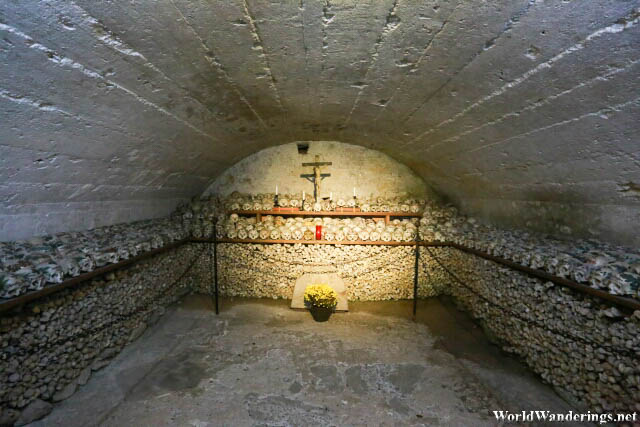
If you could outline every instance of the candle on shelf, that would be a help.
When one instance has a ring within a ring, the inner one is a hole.
[[[305,198],[305,196],[306,194],[304,190],[303,193],[302,199],[304,202]]]
[[[275,192],[276,195],[278,195],[278,185],[276,185]]]
[[[331,202],[332,200],[332,192],[330,192],[330,198],[329,198]]]
[[[354,186],[353,188],[353,196],[355,199],[356,195],[356,190]]]

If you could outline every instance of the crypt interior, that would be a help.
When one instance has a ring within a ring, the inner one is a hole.
[[[522,425],[522,420],[499,416],[537,410],[555,414],[592,414],[561,425],[632,425],[636,418],[601,418],[640,412],[640,2],[636,0],[135,0],[2,0],[0,14],[0,426],[243,426],[418,425],[473,426]],[[525,425],[555,425],[533,418]]]

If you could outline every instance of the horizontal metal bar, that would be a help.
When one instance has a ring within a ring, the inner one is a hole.
[[[552,275],[544,271],[535,269],[521,265],[509,260],[491,255],[484,252],[451,242],[447,242],[447,246],[466,252],[485,259],[490,260],[508,267],[528,274],[535,277],[552,282],[556,284],[576,290],[583,293],[598,297],[624,307],[634,310],[640,310],[640,301],[614,295],[602,290],[593,288],[587,285],[581,284],[567,279]]]
[[[535,269],[518,264],[509,260],[491,255],[484,252],[451,242],[419,242],[419,246],[436,247],[450,247],[506,266],[510,268],[559,285],[570,288],[582,293],[597,297],[615,304],[634,310],[640,310],[640,302],[632,299],[611,294],[607,292]],[[47,286],[41,290],[28,293],[0,303],[0,314],[11,309],[89,280],[93,278],[133,264],[145,259],[171,250],[187,243],[214,243],[214,239],[192,238],[174,242],[164,247],[147,252],[117,263],[108,265],[72,278],[58,284]],[[219,239],[216,243],[263,244],[310,244],[333,245],[368,245],[391,246],[414,246],[417,242],[343,241],[339,242],[322,240],[251,240]],[[250,211],[254,213],[261,211]]]
[[[282,210],[277,210],[277,208],[273,210],[246,210],[228,211],[229,214],[235,213],[239,215],[257,215],[294,216],[312,217],[331,216],[380,217],[378,218],[393,217],[414,217],[418,218],[423,215],[419,214],[406,212],[366,212],[351,210],[354,208],[341,208],[346,210],[344,211],[308,211],[292,210],[289,208],[279,208]]]

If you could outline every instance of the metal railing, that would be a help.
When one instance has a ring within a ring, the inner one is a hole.
[[[66,280],[61,283],[48,286],[40,290],[24,294],[0,303],[0,314],[30,302],[70,287],[76,286],[95,277],[129,266],[147,258],[175,249],[185,244],[198,243],[211,244],[210,253],[210,264],[212,280],[211,291],[214,301],[216,314],[219,314],[219,304],[217,268],[217,246],[222,243],[245,244],[323,244],[346,245],[351,244],[360,245],[364,244],[386,246],[410,246],[415,247],[415,253],[413,311],[415,317],[418,296],[417,291],[420,247],[446,247],[456,249],[497,263],[545,281],[549,281],[560,286],[566,287],[587,295],[593,296],[630,310],[640,310],[640,301],[620,296],[535,269],[515,263],[509,260],[491,255],[484,252],[451,242],[424,242],[420,241],[408,242],[335,242],[295,240],[291,241],[275,240],[252,240],[218,239],[214,236],[212,239],[194,238],[179,240],[161,248],[155,249],[125,260],[99,268],[90,272]]]

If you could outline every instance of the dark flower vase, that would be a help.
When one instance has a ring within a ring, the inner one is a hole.
[[[334,308],[318,307],[311,306],[309,309],[313,318],[316,322],[323,322],[328,321],[330,317],[334,310]]]

